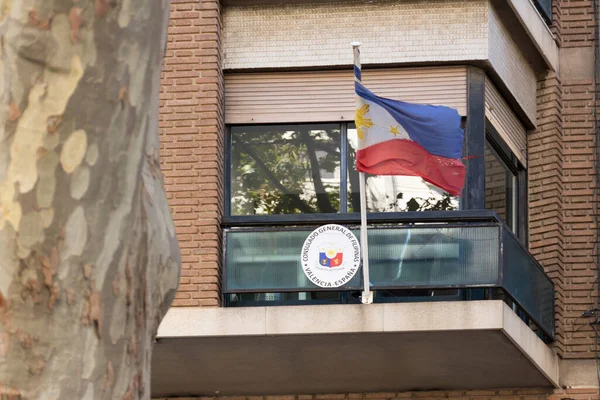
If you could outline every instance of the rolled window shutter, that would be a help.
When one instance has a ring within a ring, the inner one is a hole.
[[[523,165],[527,167],[527,140],[525,127],[514,113],[490,80],[486,78],[485,85],[485,116],[499,133],[502,138]]]
[[[355,102],[352,71],[348,70],[326,71],[251,73],[225,73],[225,120],[227,124],[284,123],[350,121],[354,120]],[[466,67],[462,66],[440,67],[390,69],[363,69],[363,82],[367,88],[380,96],[413,103],[444,105],[457,109],[460,115],[465,116],[467,99],[466,75]]]

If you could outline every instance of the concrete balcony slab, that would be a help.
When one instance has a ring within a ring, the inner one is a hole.
[[[501,301],[420,303],[238,308],[174,308],[168,313],[160,327],[153,357],[152,396],[211,395],[253,395],[391,391],[445,389],[525,388],[554,387],[558,385],[558,357]]]

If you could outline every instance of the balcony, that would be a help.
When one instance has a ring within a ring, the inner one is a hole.
[[[437,301],[502,299],[547,342],[553,341],[554,333],[554,293],[553,284],[536,261],[514,236],[495,213],[490,211],[454,212],[379,214],[370,217],[369,241],[370,274],[371,286],[375,293],[375,302]],[[292,216],[271,217],[259,220],[231,218],[228,223],[238,225],[225,230],[225,267],[223,290],[228,306],[253,306],[320,303],[358,303],[358,296],[363,284],[361,270],[347,285],[333,289],[319,288],[307,279],[301,268],[300,251],[304,241],[316,225],[335,222],[351,226],[355,235],[360,238],[357,216],[335,215],[319,216],[315,219],[291,226],[289,220]]]
[[[301,223],[291,221],[292,216],[261,218],[230,217],[225,219],[225,251],[223,291],[230,308],[171,308],[160,327],[153,360],[152,396],[189,395],[251,395],[399,391],[405,390],[519,388],[558,387],[558,356],[544,343],[552,340],[554,333],[553,285],[538,264],[493,212],[483,211],[376,214],[369,217],[371,279],[376,304],[361,305],[356,297],[361,289],[360,271],[348,285],[331,291],[315,287],[304,277],[298,262],[303,241],[314,227],[326,223],[337,223],[357,227],[358,216],[351,214],[314,215]]]

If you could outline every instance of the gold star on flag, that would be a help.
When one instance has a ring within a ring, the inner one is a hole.
[[[390,126],[390,130],[389,132],[393,134],[395,138],[398,135],[400,135],[399,128],[399,126],[393,127],[394,126]]]
[[[374,125],[370,118],[365,118],[365,115],[369,112],[370,106],[367,104],[363,104],[361,107],[356,109],[355,122],[357,129],[358,138],[362,140],[363,139],[367,129],[368,129]],[[365,128],[363,131],[363,127]]]

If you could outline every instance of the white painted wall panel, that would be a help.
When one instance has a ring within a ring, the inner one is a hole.
[[[225,69],[268,68],[349,65],[353,63],[350,42],[356,40],[362,42],[362,64],[406,63],[411,62],[475,60],[487,58],[487,18],[488,8],[486,0],[378,0],[374,2],[359,0],[348,0],[307,4],[288,4],[284,1],[275,5],[225,7],[223,17],[223,64]]]
[[[513,40],[507,27],[503,25],[497,13],[490,4],[489,17],[489,60],[492,67],[498,74],[509,90],[513,95],[533,125],[536,119],[536,107],[537,79],[535,71],[519,48],[518,44]]]

